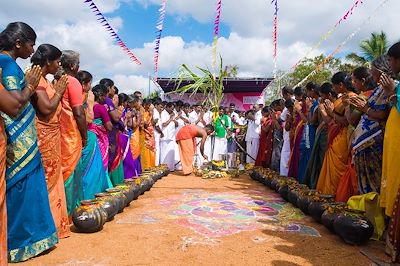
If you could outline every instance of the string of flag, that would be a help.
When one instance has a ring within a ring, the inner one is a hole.
[[[214,36],[212,46],[212,65],[214,69],[216,67],[216,63],[217,45],[219,32],[219,28],[221,11],[222,0],[217,0],[216,15],[214,23]]]
[[[103,15],[96,5],[93,0],[86,0],[83,2],[88,4],[91,10],[95,15],[102,26],[103,26],[113,39],[113,40],[117,42],[117,43],[124,52],[129,56],[131,60],[135,62],[136,64],[141,65],[141,63],[139,60],[131,51],[126,45],[107,20]]]
[[[293,87],[297,87],[300,86],[312,76],[318,72],[322,67],[332,59],[334,55],[338,53],[349,41],[353,39],[356,35],[362,28],[362,27],[371,22],[372,17],[390,0],[383,0],[378,7],[374,10],[372,14],[367,17],[360,25],[360,26],[349,35],[347,37],[343,42],[338,45],[332,53],[328,56],[327,56],[323,62],[316,66],[316,68],[312,71],[301,81],[295,86]]]
[[[290,70],[286,72],[282,75],[276,79],[273,80],[265,89],[265,90],[288,75],[289,75],[291,70],[293,70],[300,64],[310,56],[312,52],[313,52],[321,46],[323,42],[327,40],[338,27],[348,20],[349,16],[353,15],[354,10],[362,4],[363,4],[363,0],[356,0],[353,4],[337,21],[320,39],[313,47],[308,50],[306,54],[293,65]]]
[[[272,41],[273,39],[273,52],[274,70],[273,72],[274,78],[276,78],[277,68],[277,39],[278,21],[278,0],[272,0],[271,3],[272,4],[273,4],[275,9],[274,11],[273,30]]]
[[[157,33],[155,41],[155,47],[154,64],[155,80],[157,80],[158,66],[159,56],[160,44],[164,21],[166,13],[166,6],[167,0],[163,0],[160,8],[159,9],[159,17],[156,28],[157,29]]]

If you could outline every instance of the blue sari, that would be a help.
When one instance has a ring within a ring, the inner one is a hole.
[[[58,238],[55,226],[50,209],[45,174],[40,153],[37,144],[37,136],[35,124],[35,112],[29,101],[20,111],[18,115],[12,118],[2,113],[1,114],[5,122],[5,128],[7,136],[6,169],[6,194],[8,225],[8,256],[9,262],[18,262],[26,260],[35,256],[51,248],[58,242]],[[12,58],[6,55],[0,54],[0,66],[3,71],[2,83],[8,91],[22,91],[25,87],[25,80],[23,71]]]
[[[303,133],[303,134],[300,145],[300,158],[298,172],[298,177],[299,183],[304,184],[305,180],[304,176],[307,168],[307,165],[311,157],[311,154],[315,140],[316,127],[317,126],[313,125],[311,125],[308,121],[304,128]],[[312,116],[316,111],[318,107],[319,101],[320,100],[315,100],[310,110],[310,115]]]
[[[86,147],[82,151],[82,156],[80,160],[83,174],[83,194],[84,200],[94,199],[96,193],[104,192],[107,188],[111,188],[112,186],[111,182],[107,173],[103,166],[103,161],[100,149],[97,140],[96,134],[91,131],[88,131],[88,141]]]

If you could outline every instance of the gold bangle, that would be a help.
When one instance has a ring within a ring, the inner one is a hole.
[[[32,86],[34,85],[28,84],[27,87],[29,90],[31,95],[34,91],[36,89]]]

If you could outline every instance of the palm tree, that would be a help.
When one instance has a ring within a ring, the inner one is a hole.
[[[382,31],[379,33],[372,33],[370,38],[365,40],[361,41],[359,46],[362,52],[362,56],[355,53],[351,53],[346,56],[346,60],[347,59],[359,65],[366,65],[371,62],[376,58],[386,53],[388,48],[388,42],[386,34]]]

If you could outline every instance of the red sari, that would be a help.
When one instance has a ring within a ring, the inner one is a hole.
[[[273,131],[272,120],[270,116],[269,115],[266,119],[265,116],[262,121],[262,127],[260,135],[260,144],[257,156],[255,163],[255,166],[270,167],[272,155],[273,143]],[[265,127],[269,127],[267,132],[266,130],[265,132]]]

